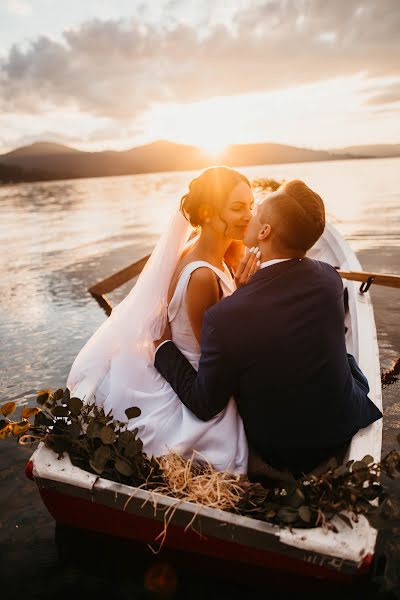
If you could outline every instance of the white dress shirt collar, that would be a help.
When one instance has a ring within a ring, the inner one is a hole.
[[[292,260],[289,258],[285,258],[281,259],[274,259],[263,262],[260,266],[260,269],[270,266],[277,263],[289,260]]]

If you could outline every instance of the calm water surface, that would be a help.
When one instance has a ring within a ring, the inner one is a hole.
[[[195,172],[172,173],[27,184],[0,188],[0,401],[15,400],[21,404],[34,404],[37,389],[64,387],[73,358],[106,316],[87,292],[90,285],[135,261],[151,251]],[[5,573],[0,581],[1,598],[9,598],[29,592],[30,597],[45,598],[61,593],[127,598],[144,597],[143,574],[146,567],[138,567],[134,576],[117,577],[118,565],[107,570],[94,568],[101,563],[95,549],[100,546],[95,542],[86,553],[84,562],[68,560],[79,553],[80,538],[75,537],[69,542],[76,551],[71,551],[67,560],[56,543],[53,521],[42,504],[34,484],[24,479],[23,467],[31,452],[8,439],[0,448],[0,568]],[[319,192],[325,201],[329,217],[355,249],[364,268],[373,271],[400,273],[400,158],[249,167],[241,169],[251,178],[272,177],[279,179],[301,178]],[[400,354],[400,290],[373,287],[371,291],[378,333],[382,369],[387,368]],[[384,453],[393,448],[400,425],[400,388],[398,384],[384,390]],[[211,584],[179,574],[183,597],[200,597],[213,591],[220,597],[232,592],[230,585],[215,581]],[[393,558],[386,575],[386,590],[393,589],[400,566],[399,537],[396,533],[383,536],[379,546]],[[110,295],[111,302],[117,303],[130,289],[132,281]]]

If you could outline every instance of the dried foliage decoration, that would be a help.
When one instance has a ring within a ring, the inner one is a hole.
[[[400,374],[400,356],[393,364],[391,368],[382,373],[381,378],[381,382],[383,387],[396,383],[399,379],[398,375]]]
[[[156,459],[148,459],[142,450],[143,444],[137,436],[138,430],[129,431],[127,424],[113,419],[111,412],[105,416],[103,409],[93,404],[84,404],[79,398],[71,397],[69,390],[59,389],[53,393],[49,389],[38,393],[37,401],[41,408],[23,408],[21,413],[22,421],[12,422],[8,417],[16,411],[16,404],[11,402],[0,408],[5,419],[0,422],[0,440],[12,435],[19,437],[20,444],[27,444],[37,441],[42,441],[49,448],[62,457],[64,453],[68,454],[73,465],[111,480],[134,486],[140,486],[150,478],[156,482],[160,480],[160,468]],[[134,407],[126,410],[127,421],[140,415],[140,410]],[[27,420],[34,415],[33,425]]]
[[[245,477],[217,471],[198,454],[188,460],[173,452],[161,457],[148,457],[143,451],[143,444],[137,436],[138,429],[130,430],[129,420],[140,415],[140,410],[134,407],[126,410],[127,424],[114,420],[111,413],[105,415],[103,409],[93,404],[85,404],[78,398],[70,396],[69,390],[58,389],[54,394],[49,390],[41,391],[36,399],[40,407],[22,407],[20,420],[14,421],[9,417],[18,409],[13,401],[0,406],[0,440],[14,435],[24,445],[40,440],[61,457],[66,452],[74,465],[107,479],[170,496],[180,501],[191,501],[200,507],[206,506],[244,515],[283,526],[308,528],[322,526],[335,530],[334,517],[339,518],[350,527],[359,515],[365,515],[377,529],[400,527],[400,509],[381,486],[381,472],[392,478],[400,479],[400,450],[392,450],[378,465],[371,456],[365,456],[362,460],[339,465],[332,458],[325,472],[300,478],[275,487],[268,488]]]

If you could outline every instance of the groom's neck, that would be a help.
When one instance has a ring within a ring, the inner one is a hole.
[[[297,252],[291,252],[287,250],[286,251],[277,249],[269,246],[264,246],[260,244],[259,249],[261,252],[260,262],[263,263],[271,260],[280,259],[303,258],[304,254]]]

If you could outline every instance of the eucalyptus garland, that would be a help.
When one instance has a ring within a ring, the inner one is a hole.
[[[161,491],[171,496],[196,501],[193,483],[200,489],[212,489],[213,482],[218,488],[218,497],[224,488],[228,501],[220,508],[279,525],[307,528],[321,526],[337,530],[332,518],[337,517],[350,527],[359,515],[365,515],[376,529],[400,527],[400,508],[384,489],[381,482],[382,473],[393,479],[400,479],[400,450],[392,450],[379,464],[370,456],[366,456],[360,461],[351,461],[339,465],[333,458],[324,473],[304,476],[296,480],[267,488],[244,477],[218,473],[209,465],[199,465],[175,455],[149,458],[144,452],[137,428],[132,429],[130,421],[140,415],[140,409],[133,407],[126,410],[127,423],[115,420],[111,412],[104,414],[104,409],[93,404],[85,404],[78,398],[70,396],[69,390],[58,389],[54,393],[50,390],[40,391],[37,399],[38,407],[22,407],[20,419],[15,421],[9,417],[17,412],[16,403],[8,402],[0,408],[0,440],[14,435],[22,445],[40,441],[61,457],[67,452],[73,465],[110,480],[145,489]],[[184,485],[175,486],[172,482],[171,472],[178,476],[176,464],[181,471]],[[201,496],[198,503],[207,504],[207,498]],[[201,476],[207,485],[202,487]]]

